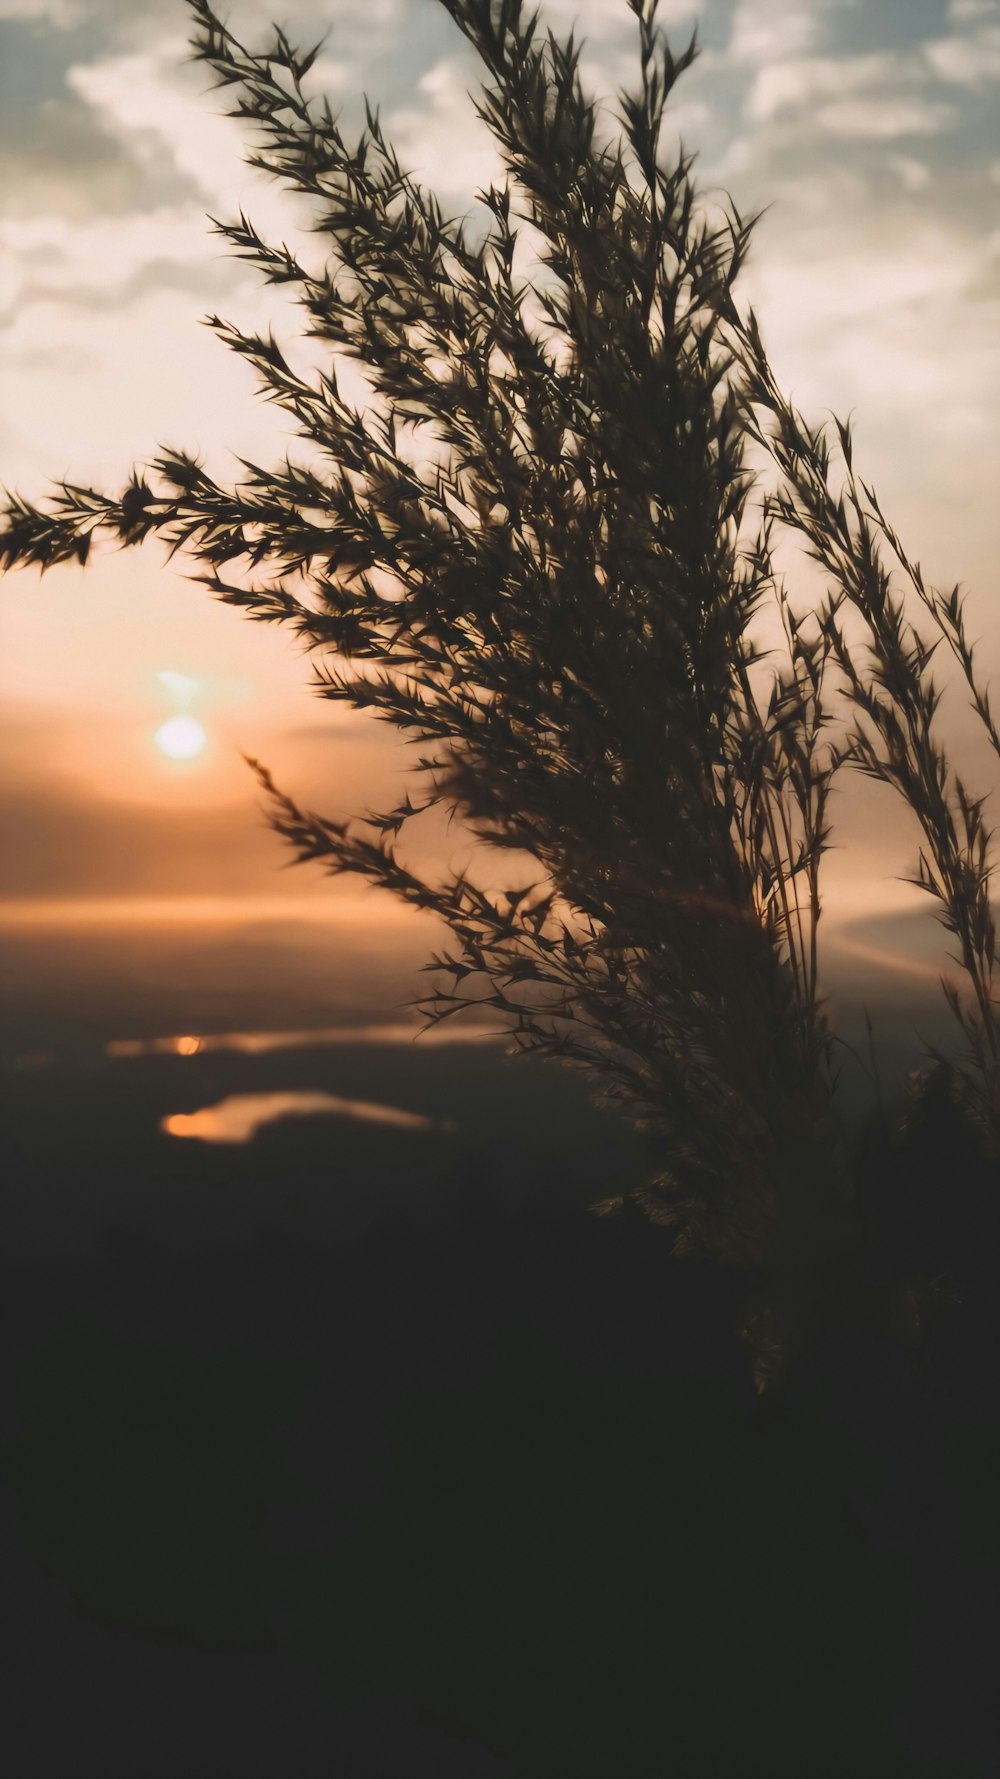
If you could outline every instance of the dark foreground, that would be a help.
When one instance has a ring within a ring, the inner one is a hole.
[[[781,1399],[761,1409],[734,1328],[745,1283],[669,1262],[657,1231],[587,1218],[587,1203],[640,1177],[642,1150],[586,1106],[572,1078],[506,1064],[495,1049],[371,1047],[55,1064],[19,1075],[6,1097],[3,1313],[6,1320],[2,1526],[7,1770],[22,1779],[95,1771],[105,1779],[312,1779],[630,1779],[991,1779],[1000,1766],[993,1700],[997,1580],[996,1183],[979,1170],[957,1134],[934,1117],[891,1165],[875,1144],[870,1166],[868,1283],[889,1272],[894,1232],[906,1223],[906,1267],[949,1276],[961,1297],[922,1337],[903,1299],[820,1340]],[[396,1131],[333,1117],[288,1119],[244,1147],[211,1147],[158,1135],[158,1118],[259,1087],[318,1087],[456,1121],[456,1131]]]

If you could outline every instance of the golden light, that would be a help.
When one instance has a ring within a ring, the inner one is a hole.
[[[169,1136],[185,1138],[193,1136],[197,1137],[202,1134],[203,1114],[176,1114],[168,1116],[161,1121],[161,1129]]]
[[[206,736],[202,725],[190,715],[180,714],[167,719],[157,730],[154,739],[159,750],[167,758],[180,761],[193,759],[202,752],[206,744]]]

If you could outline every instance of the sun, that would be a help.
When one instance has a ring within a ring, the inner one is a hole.
[[[202,753],[206,744],[206,734],[201,724],[189,714],[178,714],[168,719],[156,730],[154,739],[159,751],[170,760],[192,760]]]

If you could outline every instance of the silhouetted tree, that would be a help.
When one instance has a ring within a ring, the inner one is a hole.
[[[576,1063],[652,1138],[660,1163],[632,1208],[673,1230],[677,1247],[759,1270],[776,1302],[799,1298],[852,1240],[851,1175],[835,1115],[831,1042],[819,990],[820,873],[832,776],[846,760],[896,786],[924,827],[922,878],[958,939],[974,995],[956,1006],[975,1055],[957,1067],[965,1095],[984,1122],[997,1115],[988,842],[978,803],[949,769],[937,738],[929,643],[914,630],[878,556],[879,537],[896,552],[934,630],[954,644],[995,745],[989,707],[975,681],[958,600],[928,593],[852,466],[846,429],[847,498],[836,492],[827,437],[800,422],[774,383],[753,317],[741,316],[733,292],[752,227],[731,206],[710,213],[698,199],[690,159],[663,130],[665,109],[696,48],[673,52],[656,25],[656,0],[629,0],[640,35],[637,86],[620,95],[616,129],[582,88],[576,38],[557,39],[517,0],[441,0],[485,70],[479,107],[505,167],[470,224],[453,221],[400,164],[372,110],[357,141],[303,88],[317,52],[299,54],[279,29],[263,51],[248,50],[204,0],[193,0],[194,47],[255,133],[250,162],[311,199],[327,256],[318,271],[260,236],[247,216],[215,226],[234,251],[301,301],[308,335],[330,349],[325,369],[298,372],[276,342],[212,317],[211,325],[291,418],[306,448],[223,489],[183,450],[166,450],[116,498],[65,482],[46,508],[11,498],[0,543],[7,563],[86,562],[96,533],[135,545],[154,532],[194,559],[210,591],[259,620],[286,623],[315,651],[321,694],[375,714],[420,746],[414,799],[347,825],[303,810],[258,767],[276,826],[301,858],[358,875],[439,916],[450,937],[424,1010],[433,1021],[476,1005],[507,1025],[516,1047]],[[406,822],[433,805],[459,817],[483,846],[510,854],[510,889],[487,892],[470,873],[430,882],[405,861]],[[818,608],[793,606],[771,558],[775,526],[802,532],[833,584]],[[359,409],[340,394],[336,363],[346,356],[362,367],[371,398]],[[762,495],[753,470],[764,445],[781,473],[777,494]],[[847,603],[867,624],[867,657],[844,640]],[[757,1318],[761,1377],[776,1334]],[[838,743],[835,717],[852,705],[858,722]]]

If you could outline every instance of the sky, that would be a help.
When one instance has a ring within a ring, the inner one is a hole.
[[[764,210],[743,289],[758,310],[778,376],[807,414],[852,413],[861,467],[931,579],[966,583],[988,673],[1000,665],[996,536],[1000,420],[1000,4],[993,0],[664,0],[660,16],[680,45],[697,22],[703,54],[678,91],[673,121],[710,191],[728,190],[742,211]],[[290,197],[243,166],[241,133],[186,52],[187,10],[180,0],[0,0],[0,482],[37,497],[54,474],[119,488],[129,468],[167,442],[200,451],[213,474],[232,476],[236,453],[264,459],[286,447],[279,417],[256,399],[249,373],[198,321],[209,311],[289,337],[300,323],[252,269],[227,259],[205,218],[246,209],[264,235],[289,237],[303,218]],[[278,843],[264,828],[242,752],[262,756],[288,788],[332,814],[363,810],[395,792],[400,753],[365,716],[326,707],[309,694],[309,667],[290,639],[213,603],[155,543],[89,566],[10,576],[0,590],[3,729],[1,912],[16,925],[57,904],[238,900],[294,908],[332,893],[304,872],[287,873]],[[474,68],[436,0],[298,0],[280,19],[303,44],[331,32],[311,81],[351,118],[369,94],[404,160],[459,213],[496,171],[492,147],[471,109]],[[856,784],[838,802],[841,848],[830,860],[831,909],[846,916],[904,906],[915,837],[879,796]],[[547,15],[559,30],[577,20],[586,39],[585,73],[605,93],[634,69],[634,22],[622,0],[548,0]],[[245,40],[261,39],[276,0],[233,0],[226,15]],[[163,724],[197,722],[205,745],[189,760],[164,755]],[[359,921],[381,919],[369,900]]]

